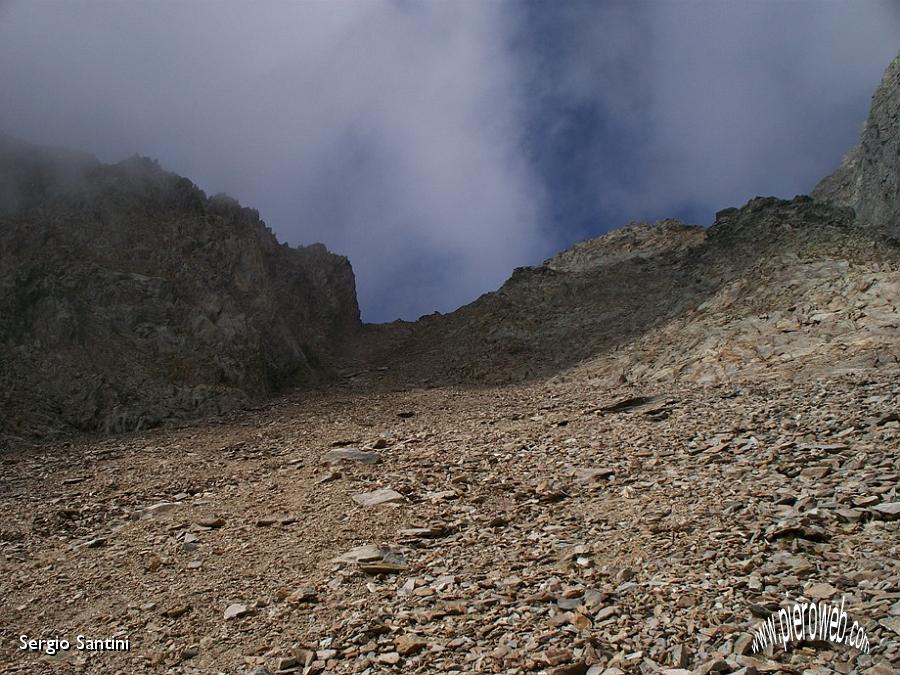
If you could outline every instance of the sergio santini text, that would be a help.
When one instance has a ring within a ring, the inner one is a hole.
[[[41,651],[48,655],[53,655],[60,651],[68,651],[73,647],[79,651],[129,651],[130,645],[128,638],[94,638],[82,635],[77,635],[74,645],[64,638],[30,638],[26,635],[19,635],[19,649],[23,651]]]

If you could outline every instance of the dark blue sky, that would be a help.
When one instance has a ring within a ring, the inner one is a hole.
[[[544,225],[557,235],[563,246],[625,223],[635,215],[599,198],[603,185],[634,182],[639,165],[630,149],[642,142],[629,125],[624,125],[605,112],[601,96],[582,96],[567,87],[567,74],[574,63],[590,64],[591,55],[584,52],[582,39],[571,40],[585,31],[582,23],[595,15],[597,4],[588,2],[557,3],[530,2],[523,5],[513,48],[522,65],[527,91],[534,92],[524,141],[529,157],[547,190],[549,197],[543,211]],[[637,60],[624,53],[610,68],[616,71],[609,79],[620,86],[627,81],[631,96],[640,99],[644,94]],[[642,15],[622,7],[615,23],[618,32],[647,34]],[[606,77],[597,77],[598,90],[610,84]],[[700,218],[700,213],[691,213],[690,218]]]
[[[281,239],[297,245],[319,241],[352,259],[365,320],[378,321],[453,309],[500,285],[516,266],[537,263],[569,245],[631,221],[675,217],[708,225],[715,211],[761,194],[788,197],[810,190],[856,139],[881,72],[900,47],[900,4],[893,2],[752,1],[748,2],[468,2],[249,2],[198,0],[191,2],[0,2],[0,129],[29,140],[90,150],[110,162],[138,152],[193,180],[210,193],[225,191],[259,211]]]

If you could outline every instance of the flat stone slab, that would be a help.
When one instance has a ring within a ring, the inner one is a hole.
[[[333,562],[350,563],[356,563],[377,561],[383,559],[384,554],[381,548],[373,544],[359,546],[354,548],[339,557],[334,559]]]
[[[370,451],[365,451],[355,448],[343,447],[333,449],[327,452],[321,459],[321,463],[332,464],[346,461],[372,465],[380,463],[382,459],[379,453]]]
[[[400,530],[398,534],[403,537],[414,538],[436,538],[441,537],[449,533],[448,528],[442,525],[437,525],[431,526],[409,528]]]
[[[403,555],[388,548],[381,547],[371,544],[355,547],[341,556],[333,560],[333,562],[348,564],[355,564],[359,570],[371,575],[394,574],[408,570],[408,565]]]
[[[839,590],[827,583],[815,583],[805,590],[806,597],[816,600],[823,600],[832,597]]]
[[[242,604],[234,603],[227,607],[224,613],[224,618],[227,620],[239,618],[248,614],[249,610],[247,606]]]
[[[408,566],[402,562],[396,562],[388,560],[382,560],[369,563],[359,563],[358,567],[364,573],[372,575],[398,574],[408,570]]]
[[[615,474],[615,470],[610,468],[590,467],[577,467],[573,469],[573,474],[576,479],[583,482],[599,481],[600,480],[606,479]]]
[[[357,494],[352,497],[353,501],[362,506],[367,507],[377,506],[383,504],[394,504],[403,502],[405,499],[400,493],[388,488],[383,488],[372,492]]]
[[[180,502],[160,502],[144,508],[140,512],[140,518],[147,518],[159,515],[167,512],[180,506]]]
[[[659,397],[655,396],[637,396],[620,400],[611,404],[606,405],[599,408],[599,412],[610,413],[614,413],[623,412],[631,410],[644,409],[659,402]]]
[[[900,518],[900,502],[894,502],[892,503],[881,503],[872,507],[872,511],[874,511],[878,517],[890,520]]]

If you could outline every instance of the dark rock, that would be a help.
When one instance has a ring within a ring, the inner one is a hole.
[[[812,194],[814,198],[853,208],[860,222],[867,226],[882,228],[895,238],[900,238],[900,53],[886,69],[880,85],[874,94],[868,117],[861,135],[860,143],[849,151],[836,171],[818,184]]]
[[[318,245],[296,248],[280,244],[256,212],[223,195],[209,198],[188,179],[164,171],[152,160],[137,158],[107,166],[86,155],[47,150],[0,136],[0,316],[0,433],[18,437],[75,431],[121,432],[152,427],[167,421],[216,413],[271,394],[286,386],[327,380],[334,343],[360,326],[353,274],[349,262]]]

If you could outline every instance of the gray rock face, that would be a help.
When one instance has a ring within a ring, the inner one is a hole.
[[[836,172],[821,181],[812,194],[813,198],[852,207],[861,223],[884,229],[893,237],[900,237],[900,53],[886,69],[880,85],[874,94],[869,114],[858,145],[851,149]]]
[[[105,166],[89,156],[41,149],[0,137],[0,435],[21,436],[51,431],[82,430],[123,431],[153,426],[165,420],[214,413],[272,393],[286,385],[328,378],[332,345],[360,326],[353,274],[348,259],[329,253],[322,245],[294,248],[279,243],[255,212],[224,196],[208,197],[188,180],[164,171],[151,160],[137,158]]]

